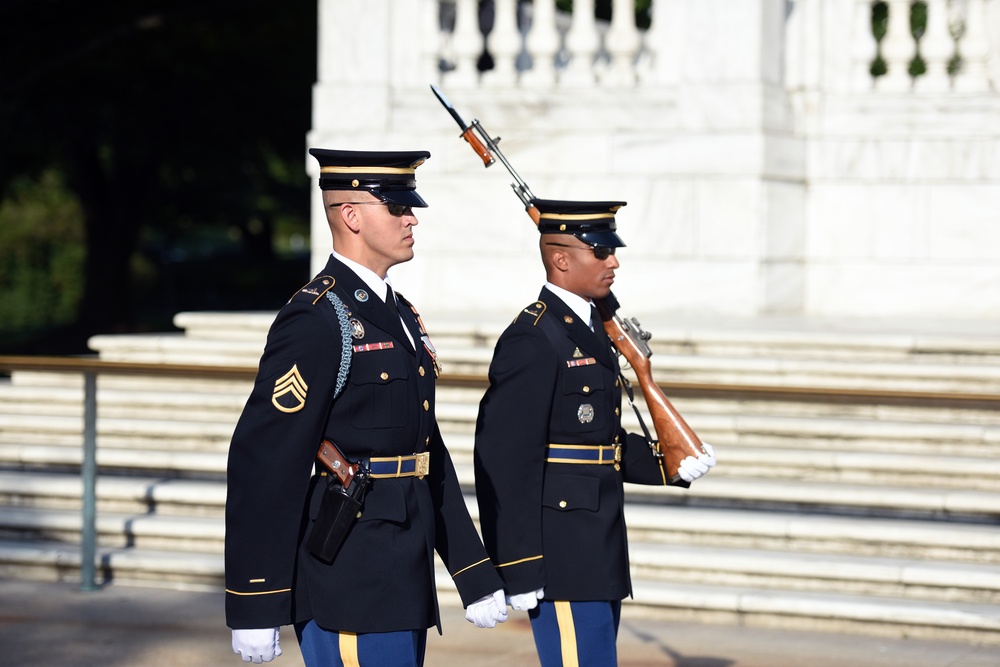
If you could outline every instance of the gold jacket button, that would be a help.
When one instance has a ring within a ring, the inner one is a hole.
[[[616,406],[615,411],[616,416],[619,416],[620,414],[620,410]]]
[[[422,378],[425,374],[425,370],[423,366],[422,365],[418,367],[418,373]]]
[[[563,500],[559,502],[559,507],[562,508],[566,508],[567,506],[567,502],[564,500]]]
[[[380,376],[382,380],[387,380],[389,377],[388,373],[384,372],[382,372]]]
[[[430,410],[429,409],[429,402],[426,400],[424,400],[423,405],[423,409],[426,411]]]
[[[590,387],[586,385],[582,387],[582,389],[584,393],[589,393],[590,391]]]

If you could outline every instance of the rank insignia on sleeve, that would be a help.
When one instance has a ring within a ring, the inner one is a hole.
[[[272,397],[272,403],[280,412],[291,413],[299,411],[304,407],[308,388],[295,364],[294,364],[290,370],[276,381]]]

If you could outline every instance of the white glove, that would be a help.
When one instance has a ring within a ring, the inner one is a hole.
[[[264,629],[233,629],[232,634],[232,644],[233,652],[241,655],[243,661],[257,663],[269,662],[282,654],[279,641],[279,627]]]
[[[480,628],[493,628],[498,623],[504,623],[507,619],[507,610],[504,601],[504,594],[502,588],[469,605],[466,611],[466,619]]]
[[[689,456],[681,461],[678,468],[678,475],[685,481],[690,483],[708,473],[712,467],[716,466],[716,460],[712,446],[706,443],[702,443],[706,453],[702,454],[697,457]]]
[[[543,598],[544,594],[544,587],[535,591],[519,594],[512,595],[507,598],[507,603],[511,606],[513,610],[520,611],[527,611],[536,607],[538,600]]]

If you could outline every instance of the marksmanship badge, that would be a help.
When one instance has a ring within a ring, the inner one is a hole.
[[[363,324],[359,320],[355,318],[349,318],[349,324],[351,328],[352,337],[356,339],[360,339],[364,337],[365,331]]]
[[[590,404],[581,404],[578,409],[577,416],[580,423],[591,423],[593,420],[595,412],[593,406]]]

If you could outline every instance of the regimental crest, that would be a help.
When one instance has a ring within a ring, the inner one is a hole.
[[[355,291],[354,296],[359,302],[367,302],[369,298],[368,294],[364,289],[359,289]]]
[[[580,351],[579,347],[576,347],[573,353],[573,358],[582,358],[583,356],[582,352]]]
[[[363,338],[365,334],[365,330],[363,324],[356,318],[349,318],[349,324],[351,328],[351,334],[354,339],[359,339]]]
[[[592,423],[595,413],[593,406],[585,403],[579,406],[577,415],[580,423]]]
[[[297,368],[294,364],[290,370],[276,381],[272,397],[272,404],[280,411],[286,413],[293,413],[302,409],[305,405],[308,387]]]

